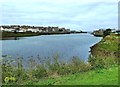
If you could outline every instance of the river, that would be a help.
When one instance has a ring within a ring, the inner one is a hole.
[[[27,37],[21,38],[14,40],[0,40],[1,43],[2,41],[2,55],[9,55],[13,57],[13,58],[17,58],[17,56],[21,56],[25,59],[27,59],[32,56],[34,57],[32,58],[37,58],[38,54],[41,58],[50,57],[51,57],[57,54],[59,54],[58,55],[60,59],[65,61],[70,59],[74,56],[76,56],[86,61],[88,59],[90,52],[90,47],[95,44],[99,42],[102,38],[100,37],[96,37],[92,35],[88,34],[65,34],[63,35],[45,35],[39,36]]]

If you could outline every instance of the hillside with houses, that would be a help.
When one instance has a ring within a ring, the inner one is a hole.
[[[35,32],[36,33],[37,32],[42,33],[55,32],[60,32],[67,33],[65,32],[69,33],[70,31],[70,29],[61,28],[57,27],[53,27],[47,26],[49,27],[37,26],[33,26],[21,25],[23,26],[17,25],[11,25],[9,26],[0,26],[0,31],[5,32],[3,31],[8,32]]]
[[[105,32],[107,31],[112,33],[119,34],[120,34],[120,30],[116,29],[113,29],[109,28],[107,29],[101,29],[95,30],[91,33],[95,36],[98,36],[103,37]]]

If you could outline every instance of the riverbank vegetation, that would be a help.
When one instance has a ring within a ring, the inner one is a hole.
[[[55,78],[51,78],[51,77],[47,79],[41,79],[37,82],[33,84],[36,85],[118,85],[118,73],[115,72],[118,72],[118,67],[110,67],[112,68],[105,69],[95,70],[91,70],[87,72],[81,73],[77,73],[68,75]]]
[[[101,85],[101,84],[105,85],[106,84],[110,85],[111,84],[113,85],[118,83],[118,63],[117,59],[113,58],[109,58],[105,60],[104,58],[96,58],[92,57],[88,59],[90,60],[87,62],[82,61],[81,59],[77,57],[73,57],[70,62],[59,61],[59,57],[57,56],[56,56],[51,60],[48,58],[44,60],[38,58],[39,60],[39,62],[35,60],[34,59],[34,58],[29,59],[28,62],[24,62],[23,58],[12,59],[12,58],[3,59],[2,62],[2,81],[4,85],[43,85],[52,85],[59,84],[68,85],[73,84],[71,85],[82,84],[86,85],[89,84],[95,85],[97,84]],[[106,79],[106,75],[110,77]],[[102,79],[98,79],[97,77],[103,78]],[[76,79],[76,82],[72,79]],[[107,81],[103,81],[104,78]],[[106,74],[109,73],[109,75]],[[67,83],[65,82],[66,80],[67,82]],[[94,76],[98,76],[96,77]],[[108,83],[109,82],[111,83]]]
[[[120,44],[120,41],[119,43],[120,38],[120,34],[111,34],[105,37],[98,43],[91,47],[91,51],[92,55],[96,56],[97,58],[97,56],[100,57],[112,57],[115,58],[113,57],[118,58],[120,57],[120,48],[119,50],[120,46],[119,48]]]
[[[38,33],[26,32],[21,33],[19,32],[14,33],[16,32],[2,32],[2,38],[9,37],[19,37],[32,36],[36,36],[40,34]]]
[[[65,32],[67,33],[63,32],[65,33],[61,32],[47,32],[49,33],[45,32],[47,33],[42,32],[44,33],[34,32],[2,32],[2,38],[9,37],[21,37],[32,36],[45,35],[59,34],[71,34],[69,33]]]
[[[25,58],[20,57],[16,58],[12,58],[11,56],[7,56],[3,57],[2,62],[2,79],[3,85],[118,85],[118,64],[119,60],[118,56],[110,56],[111,53],[105,54],[107,53],[97,50],[100,49],[104,49],[110,52],[116,52],[118,48],[119,47],[117,47],[119,43],[115,41],[119,39],[119,37],[115,35],[109,35],[111,36],[106,36],[102,41],[97,44],[97,48],[96,46],[94,47],[93,45],[94,51],[92,48],[92,52],[87,62],[84,61],[79,58],[74,56],[69,62],[62,61],[58,60],[60,59],[58,55],[53,56],[52,59],[48,57],[49,58],[42,58],[39,56],[38,55],[37,59],[32,57],[27,61],[23,60]]]
[[[3,31],[5,32],[0,32],[2,33],[0,39],[4,40],[9,39],[17,38],[22,37],[28,37],[33,36],[46,35],[52,35],[65,34],[73,34],[84,33],[88,33],[86,32],[82,32],[84,31],[78,32],[76,31],[72,32],[74,31],[68,32],[59,32],[61,31],[57,32],[59,31],[53,32],[29,32],[31,31],[23,32],[7,32]]]

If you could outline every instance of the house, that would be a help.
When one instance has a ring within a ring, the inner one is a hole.
[[[27,31],[33,32],[34,30],[32,28],[28,28]]]
[[[36,26],[32,26],[22,25],[23,26],[16,25],[13,25],[9,26],[0,26],[0,31],[13,32],[29,32],[27,31],[32,32],[40,32],[44,33],[57,32],[64,32],[62,33],[66,32],[70,32],[70,30],[68,29],[56,27],[49,27],[51,26],[45,27],[40,27],[38,26],[34,27]]]
[[[0,31],[3,31],[4,29],[1,25],[0,27]]]

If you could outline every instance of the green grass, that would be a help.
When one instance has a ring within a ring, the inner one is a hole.
[[[60,76],[52,77],[44,79],[40,79],[39,82],[33,84],[36,85],[118,85],[118,67],[113,67],[108,69],[92,70],[87,72],[81,73],[77,73],[69,75],[64,76]]]
[[[108,51],[118,51],[118,47],[120,36],[110,35],[108,36],[106,36],[99,44],[99,48],[104,49]]]
[[[114,43],[108,43],[110,42],[106,43],[108,42],[104,43],[101,43],[100,46],[102,49],[106,49],[108,51],[118,51],[118,44]]]

